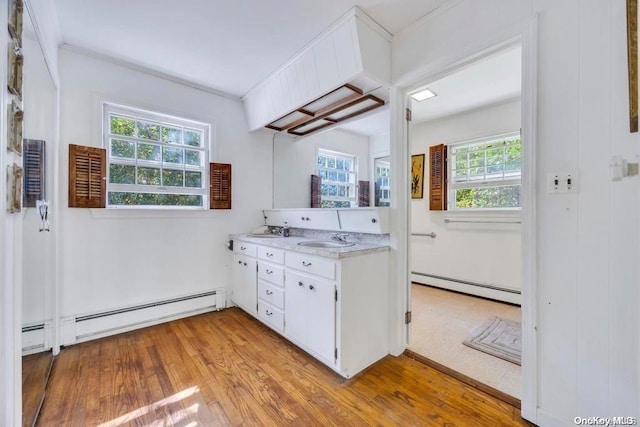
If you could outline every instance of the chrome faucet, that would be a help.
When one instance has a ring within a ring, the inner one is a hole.
[[[342,242],[347,242],[347,237],[350,235],[346,233],[332,233],[330,236],[331,239],[335,241]]]

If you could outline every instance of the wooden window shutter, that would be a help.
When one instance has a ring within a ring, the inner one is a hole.
[[[366,207],[370,206],[370,185],[369,181],[358,181],[358,207]]]
[[[36,201],[45,199],[45,141],[29,139],[25,139],[23,148],[24,158],[24,207],[36,207]]]
[[[441,143],[440,145],[429,147],[430,170],[429,183],[430,192],[429,197],[429,210],[441,211],[447,209],[447,178],[446,180],[447,170],[446,164],[447,158],[447,146]]]
[[[311,177],[311,208],[321,208],[321,176],[312,174]]]
[[[69,207],[86,208],[104,208],[106,204],[106,150],[101,148],[75,145],[69,145]]]
[[[215,163],[210,163],[210,209],[231,209],[232,189],[232,173],[231,164]]]

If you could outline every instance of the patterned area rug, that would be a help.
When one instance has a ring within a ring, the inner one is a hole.
[[[521,366],[521,354],[522,350],[521,335],[521,323],[496,317],[491,317],[484,322],[480,327],[474,329],[468,337],[463,342],[464,345],[503,359]]]

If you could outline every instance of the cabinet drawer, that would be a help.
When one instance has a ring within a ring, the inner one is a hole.
[[[269,283],[259,280],[258,283],[258,295],[259,299],[269,303],[278,308],[283,309],[284,307],[284,292],[283,288],[280,288]]]
[[[285,264],[288,267],[333,280],[335,279],[336,273],[336,262],[325,260],[315,257],[308,256],[303,254],[293,253],[289,252],[286,257]]]
[[[258,305],[258,317],[263,321],[278,331],[282,332],[284,328],[284,315],[283,311],[266,302],[262,300],[259,300]]]
[[[267,261],[278,264],[284,264],[284,251],[277,249],[272,248],[268,247],[260,246],[258,248],[258,257]]]
[[[236,253],[240,253],[245,255],[250,256],[255,258],[257,255],[257,245],[256,245],[242,241],[235,241],[233,246],[235,254]]]
[[[258,264],[258,278],[259,278],[280,286],[283,286],[284,282],[284,272],[283,268],[267,263],[260,261]]]

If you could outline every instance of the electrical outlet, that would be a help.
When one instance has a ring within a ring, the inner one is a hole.
[[[573,193],[577,193],[577,174],[573,173],[565,172],[550,172],[547,176],[547,192],[550,194]]]

